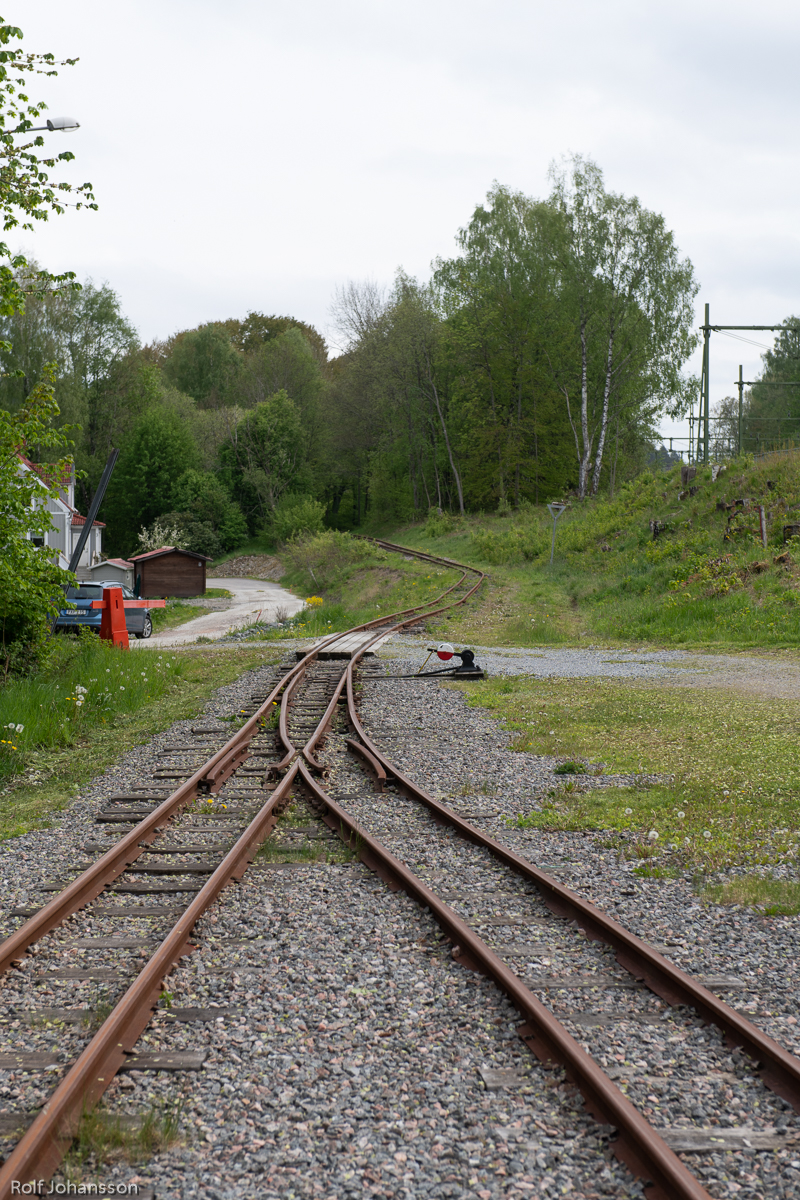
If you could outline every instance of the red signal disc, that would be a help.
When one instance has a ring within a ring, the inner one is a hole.
[[[442,643],[437,650],[437,654],[440,659],[444,661],[447,661],[453,657],[454,653],[454,649],[452,645],[448,643]]]

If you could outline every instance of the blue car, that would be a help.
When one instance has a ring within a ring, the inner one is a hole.
[[[75,603],[76,608],[61,610],[55,626],[56,631],[67,631],[82,627],[93,629],[99,634],[102,616],[102,610],[90,608],[91,601],[103,599],[103,589],[111,587],[121,587],[124,599],[130,600],[137,598],[129,588],[110,581],[100,581],[91,583],[82,583],[67,590],[66,598]],[[128,633],[139,639],[145,639],[151,637],[153,626],[149,609],[145,608],[125,609],[126,626]]]

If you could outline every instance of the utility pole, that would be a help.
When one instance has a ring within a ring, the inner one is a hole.
[[[742,427],[743,405],[743,389],[744,385],[742,364],[739,365],[738,389],[738,426],[737,449],[737,454],[741,457],[742,449]]]
[[[709,459],[709,360],[710,338],[710,304],[705,304],[704,346],[704,379],[703,402],[703,460],[706,464]]]

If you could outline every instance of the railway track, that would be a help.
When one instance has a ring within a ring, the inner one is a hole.
[[[84,938],[81,949],[115,956],[113,965],[52,971],[51,978],[105,980],[120,995],[93,1037],[72,1017],[70,1046],[76,1057],[0,1169],[0,1200],[13,1194],[11,1184],[51,1177],[71,1140],[82,1112],[96,1104],[119,1070],[180,1069],[179,1055],[138,1053],[135,1045],[150,1021],[171,968],[193,950],[194,927],[231,881],[241,879],[293,794],[303,790],[329,828],[394,889],[402,889],[432,913],[461,964],[484,973],[503,991],[523,1017],[522,1038],[544,1064],[563,1066],[595,1117],[619,1131],[611,1149],[635,1174],[651,1182],[655,1197],[699,1199],[709,1195],[676,1153],[582,1045],[585,1022],[556,1017],[545,1002],[554,981],[522,969],[511,939],[521,927],[553,941],[553,926],[581,966],[571,985],[611,993],[611,1005],[618,1003],[620,985],[631,988],[642,1029],[655,1015],[646,1005],[654,995],[684,1015],[689,1008],[757,1062],[764,1083],[800,1111],[800,1062],[702,984],[597,908],[424,791],[396,767],[360,719],[359,672],[365,652],[389,630],[408,627],[468,599],[483,582],[479,572],[382,541],[384,548],[461,569],[461,578],[433,603],[360,626],[365,641],[350,661],[323,661],[320,656],[352,633],[333,635],[295,664],[286,664],[243,715],[247,719],[231,738],[222,723],[199,722],[190,741],[173,746],[151,782],[111,798],[98,820],[109,836],[86,850],[101,855],[0,946],[0,967],[7,972],[6,997],[21,996],[35,969],[29,951],[39,952],[72,914],[102,912],[132,921],[145,914],[163,921],[155,937]],[[410,869],[404,847],[411,837],[427,846],[428,870]],[[476,854],[491,888],[463,889]],[[613,952],[614,962],[602,957],[586,958],[587,938]],[[388,788],[376,813],[371,787]],[[343,769],[350,782],[343,805],[339,777]],[[15,1061],[25,1063],[24,1035]],[[345,722],[351,737],[335,732]],[[536,958],[528,947],[522,959]]]

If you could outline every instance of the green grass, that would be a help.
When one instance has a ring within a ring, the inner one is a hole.
[[[800,882],[793,880],[767,878],[751,875],[743,875],[721,885],[706,888],[703,893],[703,899],[717,904],[740,905],[756,908],[768,915],[797,915],[800,911]]]
[[[672,780],[651,787],[583,789],[577,779],[553,789],[540,812],[522,813],[518,819],[519,826],[617,833],[609,840],[627,855],[707,872],[724,867],[796,863],[800,852],[800,765],[795,748],[800,703],[718,691],[712,693],[604,679],[566,680],[504,677],[476,683],[447,685],[462,689],[469,705],[486,708],[503,721],[511,736],[509,749],[559,757],[610,773],[672,776]]]
[[[248,669],[275,660],[274,652],[264,646],[249,644],[204,648],[182,647],[143,656],[115,648],[91,635],[75,639],[60,639],[48,669],[26,681],[13,681],[0,690],[0,723],[5,738],[0,748],[0,841],[46,824],[52,813],[66,808],[80,787],[118,759],[121,754],[178,720],[198,714],[211,691],[232,681]]]
[[[162,1153],[180,1141],[180,1112],[178,1106],[164,1110],[153,1107],[138,1118],[127,1118],[99,1109],[86,1113],[81,1118],[76,1135],[63,1163],[63,1173],[69,1183],[80,1184],[88,1168],[93,1174],[96,1169],[123,1162],[133,1165],[146,1162],[158,1153]]]
[[[508,517],[480,514],[461,519],[429,519],[425,524],[382,531],[396,541],[482,567],[493,576],[479,605],[447,620],[447,634],[465,643],[524,646],[599,643],[608,645],[650,643],[733,650],[748,647],[779,648],[800,646],[800,546],[783,547],[782,526],[800,518],[800,454],[754,465],[747,457],[729,463],[725,472],[712,484],[710,468],[700,468],[693,484],[699,491],[682,501],[679,471],[647,473],[621,488],[613,500],[603,497],[570,500],[570,509],[558,520],[555,564],[549,567],[551,520],[545,506],[524,505]],[[740,520],[741,532],[728,542],[723,541],[729,514],[717,505],[742,498],[753,502]],[[767,549],[761,545],[755,506],[761,502],[769,513]],[[650,521],[667,522],[667,531],[654,541]],[[788,548],[789,559],[776,562]]]
[[[330,532],[296,541],[283,551],[287,571],[281,582],[307,597],[306,607],[289,620],[282,630],[271,630],[264,636],[271,640],[300,637],[320,637],[374,620],[380,616],[426,604],[458,580],[461,573],[453,569],[436,567],[382,550],[344,534]]]

